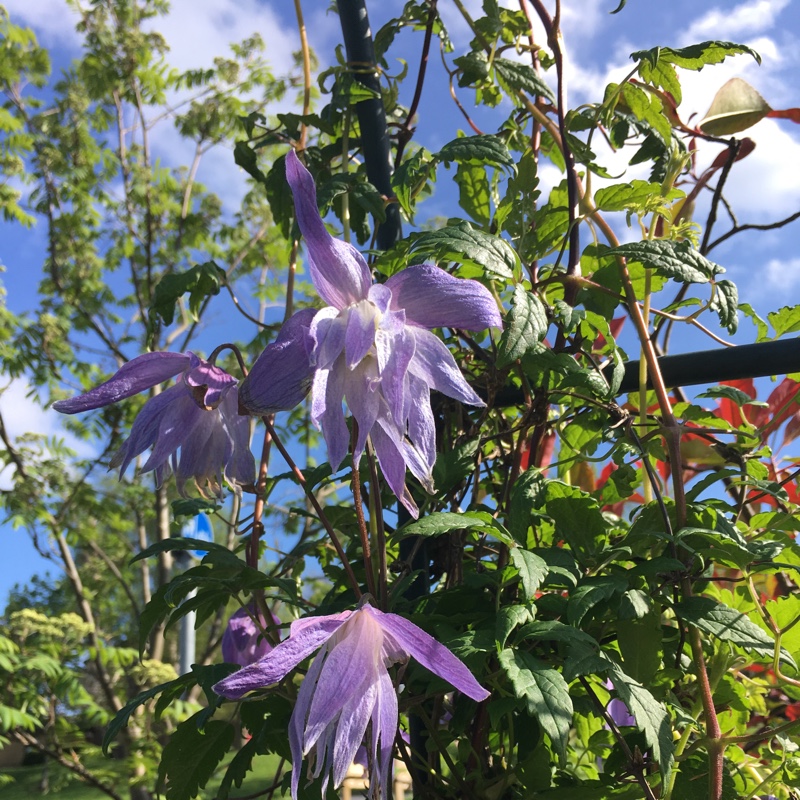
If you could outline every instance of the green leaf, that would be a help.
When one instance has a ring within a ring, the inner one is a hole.
[[[436,512],[401,527],[393,534],[392,538],[395,542],[406,536],[414,535],[419,536],[437,536],[454,530],[473,529],[484,531],[491,528],[484,519],[475,516],[473,512],[458,513],[450,512]]]
[[[539,96],[544,97],[552,103],[556,102],[555,95],[550,88],[534,70],[531,66],[523,63],[502,58],[497,58],[492,62],[498,82],[507,93],[513,96],[517,91],[521,91],[532,97]]]
[[[228,555],[232,555],[231,551],[223,545],[212,542],[192,538],[174,537],[169,538],[156,542],[132,558],[130,564],[164,552],[193,550],[208,551],[221,551]]]
[[[226,280],[226,274],[213,260],[195,266],[183,273],[164,274],[155,288],[152,305],[153,312],[160,316],[166,325],[172,324],[177,302],[184,294],[190,293],[188,310],[192,320],[197,321],[202,303],[208,297],[218,295]]]
[[[721,325],[727,329],[730,334],[735,334],[738,328],[738,289],[734,283],[726,279],[715,281],[714,288],[714,296],[709,307],[718,314]]]
[[[500,609],[496,616],[495,627],[495,638],[499,648],[503,648],[510,634],[515,628],[528,622],[532,619],[532,615],[530,607],[523,605],[514,605],[512,606],[506,606]]]
[[[679,282],[698,283],[706,283],[716,275],[725,271],[722,267],[708,260],[686,242],[678,242],[667,240],[646,240],[624,244],[606,251],[605,255],[617,255],[640,263],[645,267],[653,269],[662,276],[672,278]]]
[[[585,616],[594,606],[609,600],[617,594],[622,594],[628,587],[627,579],[620,576],[601,576],[585,578],[570,594],[567,609],[567,619],[571,625],[580,626]]]
[[[642,214],[654,211],[666,203],[683,195],[683,191],[673,188],[665,196],[661,184],[642,180],[635,180],[630,183],[612,185],[598,190],[595,194],[594,200],[598,209],[608,211],[632,210]]]
[[[489,277],[499,277],[505,279],[512,279],[520,266],[519,258],[509,244],[502,238],[474,229],[467,221],[422,234],[413,242],[409,254],[420,258],[430,259],[440,262],[452,262],[473,266]]]
[[[547,576],[549,569],[545,561],[537,555],[527,550],[520,548],[511,548],[510,553],[511,562],[518,570],[524,593],[526,599],[532,599]]]
[[[784,307],[774,312],[769,312],[767,316],[769,323],[773,326],[775,333],[775,340],[788,333],[794,333],[800,330],[800,305]]]
[[[721,41],[708,41],[679,49],[674,49],[666,47],[657,47],[644,51],[638,51],[631,54],[631,58],[635,61],[645,61],[654,67],[661,61],[690,70],[700,70],[706,65],[719,63],[729,56],[740,54],[750,54],[760,65],[761,59],[758,53],[751,48],[744,45]]]
[[[396,197],[403,211],[413,220],[415,199],[418,195],[427,189],[429,181],[435,180],[436,174],[435,169],[436,163],[427,151],[421,149],[403,161],[393,174],[391,183]]]
[[[262,177],[273,220],[279,228],[284,239],[289,240],[292,232],[292,222],[294,218],[294,211],[293,196],[286,178],[285,155],[276,159],[265,178]]]
[[[498,136],[486,134],[457,138],[446,144],[434,157],[437,161],[445,163],[453,162],[462,163],[485,164],[495,166],[503,166],[514,167],[514,161],[504,141]]]
[[[535,352],[546,334],[549,324],[545,308],[538,296],[518,284],[515,288],[509,312],[499,345],[497,365],[501,369],[530,352]]]
[[[577,558],[583,562],[593,560],[602,547],[607,536],[608,524],[601,511],[595,498],[577,488],[558,481],[551,481],[547,484],[545,511],[555,522],[556,536],[568,542]]]
[[[171,502],[173,518],[177,522],[185,518],[192,518],[201,513],[206,513],[210,514],[217,511],[222,507],[216,501],[198,497],[196,498],[181,498]]]
[[[469,216],[482,227],[487,228],[491,222],[490,193],[490,188],[485,166],[474,164],[463,163],[458,165],[455,178],[457,184],[459,188],[459,204]]]
[[[743,406],[752,402],[752,398],[743,391],[732,386],[724,385],[711,387],[703,392],[697,394],[697,398],[710,398],[714,399],[723,398],[730,400],[735,404],[739,406]]]
[[[774,654],[774,644],[773,638],[741,612],[707,597],[695,596],[684,599],[673,607],[677,615],[702,631],[723,641],[730,642],[746,650],[768,658]],[[794,665],[793,659],[786,654],[790,664]]]
[[[662,663],[662,641],[663,635],[659,613],[651,612],[638,619],[631,619],[617,624],[617,637],[625,672],[642,684],[650,684]]]
[[[610,677],[616,690],[636,721],[637,728],[643,732],[648,743],[652,746],[664,781],[668,777],[673,767],[674,745],[669,715],[663,705],[659,703],[647,689],[627,675],[618,666],[614,665]]]
[[[507,649],[500,652],[499,661],[513,687],[516,697],[526,701],[528,712],[537,719],[542,728],[549,737],[563,764],[566,757],[566,748],[573,717],[573,707],[566,681],[560,673],[548,667],[526,652]]]
[[[538,516],[534,510],[544,498],[545,481],[539,469],[531,468],[520,475],[512,488],[509,506],[508,523],[509,530],[516,541],[524,547],[527,543],[527,532],[533,520]]]
[[[235,728],[231,723],[218,720],[212,720],[206,723],[202,731],[198,727],[198,718],[202,710],[179,725],[173,733],[163,750],[161,762],[159,766],[159,785],[165,787],[166,800],[192,800],[206,784],[232,745],[235,737]]]
[[[447,493],[476,469],[476,456],[479,444],[479,439],[472,439],[465,442],[460,443],[454,447],[449,447],[437,455],[433,470],[434,483],[438,492]]]

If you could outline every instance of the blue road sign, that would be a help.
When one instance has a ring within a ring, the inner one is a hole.
[[[182,526],[181,535],[184,538],[191,538],[210,542],[214,541],[213,531],[209,517],[204,513],[201,512]],[[202,550],[189,551],[196,559],[201,559],[206,555],[208,551]]]

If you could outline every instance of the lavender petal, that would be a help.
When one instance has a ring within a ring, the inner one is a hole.
[[[345,620],[327,617],[320,617],[310,624],[280,644],[261,660],[227,677],[212,687],[216,693],[230,699],[238,699],[248,692],[265,687],[280,681],[295,667],[330,639],[343,624]]]
[[[133,359],[121,367],[111,379],[81,395],[54,403],[52,407],[61,413],[72,414],[99,408],[129,397],[154,386],[184,371],[190,365],[190,356],[177,353],[155,352],[141,355]]]
[[[417,328],[412,330],[415,340],[415,355],[409,367],[410,372],[423,380],[427,385],[448,396],[470,405],[483,407],[485,404],[465,380],[449,350],[435,335],[421,328]]]
[[[474,700],[480,702],[489,697],[490,693],[481,686],[464,663],[428,634],[406,619],[395,614],[385,613],[365,605],[364,610],[374,618],[380,626],[393,635],[396,640],[411,656],[428,669]]]
[[[452,327],[473,330],[482,330],[489,327],[502,328],[502,322],[495,299],[483,285],[474,280],[460,279],[433,265],[424,264],[409,267],[391,276],[384,285],[392,291],[392,309],[405,309],[409,323],[423,328]]]
[[[341,310],[351,304],[367,297],[371,282],[370,271],[361,254],[347,243],[334,239],[328,232],[319,214],[314,181],[310,173],[301,163],[294,151],[290,151],[286,158],[286,176],[293,194],[298,225],[305,239],[308,251],[311,277],[315,287],[325,303]]]
[[[292,316],[284,325],[275,341],[266,347],[239,388],[239,398],[243,406],[252,414],[263,415],[293,408],[303,400],[311,387],[314,371],[309,358],[310,341],[309,328],[316,313],[315,309],[304,309]]]

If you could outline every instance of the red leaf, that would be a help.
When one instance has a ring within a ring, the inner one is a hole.
[[[800,108],[789,108],[791,109],[779,110],[774,110],[774,109],[767,113],[766,117],[781,118],[788,119],[800,125]]]

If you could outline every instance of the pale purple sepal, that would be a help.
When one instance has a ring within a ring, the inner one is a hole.
[[[474,280],[460,279],[433,265],[425,264],[411,266],[396,273],[387,280],[385,286],[392,291],[392,309],[405,309],[409,324],[429,329],[440,327],[460,328],[478,331],[489,327],[502,328],[502,322],[495,299],[483,285]]]
[[[247,608],[241,608],[234,613],[229,620],[222,638],[221,649],[223,660],[227,663],[237,664],[244,667],[263,657],[273,649],[272,645],[262,632],[267,625],[262,612],[257,612],[251,603]],[[272,614],[274,624],[279,624],[279,620]],[[255,624],[254,618],[258,620],[261,626]]]
[[[620,698],[613,698],[607,706],[607,710],[612,720],[619,726],[632,726],[636,725],[635,717],[630,713],[626,704]]]
[[[240,387],[239,397],[243,406],[252,414],[264,415],[293,408],[304,399],[311,387],[314,371],[308,354],[311,348],[310,326],[317,312],[315,309],[303,309],[291,317],[283,326],[275,341],[265,348]]]
[[[303,757],[311,754],[311,778],[323,776],[323,797],[330,777],[337,789],[364,740],[371,721],[372,770],[369,778],[371,798],[383,797],[388,790],[393,747],[398,725],[398,700],[387,667],[413,656],[429,669],[475,700],[484,701],[490,694],[480,686],[464,664],[442,645],[412,623],[397,615],[383,613],[366,604],[354,611],[293,623],[290,637],[259,661],[226,678],[214,687],[214,691],[228,698],[239,699],[248,691],[263,688],[280,680],[317,648],[322,648],[315,657],[301,685],[289,725],[289,738],[293,763],[291,783],[292,797],[297,798]]]
[[[350,439],[342,406],[343,399],[358,423],[358,437],[353,455],[356,465],[370,435],[387,483],[413,516],[419,512],[404,482],[408,468],[429,492],[433,491],[432,470],[436,455],[430,403],[431,388],[462,402],[478,406],[485,405],[462,376],[455,361],[443,343],[427,329],[444,326],[474,330],[503,326],[496,302],[489,290],[475,281],[455,278],[434,265],[412,266],[392,276],[385,284],[372,285],[368,267],[356,249],[331,237],[318,213],[314,180],[292,151],[286,158],[286,176],[293,193],[298,223],[308,248],[312,281],[328,307],[319,311],[309,325],[309,360],[287,365],[287,380],[292,386],[314,369],[311,419],[323,432],[332,468],[337,469],[346,454]],[[249,396],[274,394],[272,371],[254,369],[245,385]]]
[[[307,169],[301,163],[293,150],[286,156],[286,176],[294,197],[297,220],[306,242],[309,258],[312,281],[320,296],[329,305],[342,309],[353,303],[366,298],[371,282],[369,268],[360,253],[350,245],[335,239],[329,234],[319,214],[314,181]]]
[[[178,374],[177,384],[148,399],[135,419],[130,435],[110,461],[110,468],[119,467],[121,475],[134,459],[150,449],[150,454],[142,467],[142,472],[154,471],[159,485],[174,471],[179,494],[184,495],[186,481],[193,479],[202,493],[206,488],[220,497],[223,479],[234,485],[252,483],[255,476],[255,462],[249,447],[249,421],[240,414],[236,379],[223,370],[189,352],[185,354],[169,353],[150,353],[136,358],[124,365],[109,381],[81,396],[54,404],[54,408],[64,413],[75,413],[113,403],[156,385]]]
[[[52,407],[61,413],[72,414],[100,408],[137,394],[181,373],[190,365],[192,355],[166,352],[155,352],[141,355],[128,362],[119,369],[111,379],[81,395],[54,403]]]

